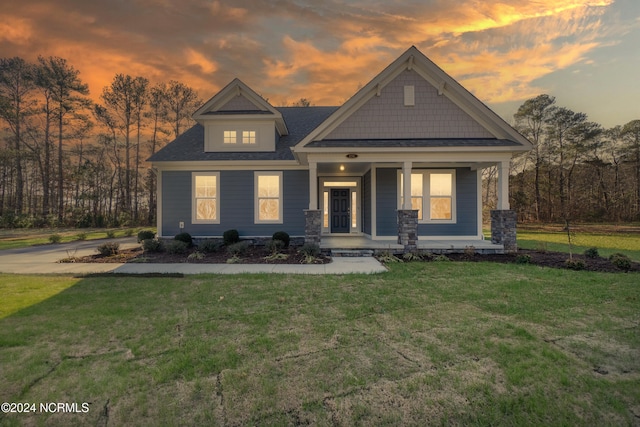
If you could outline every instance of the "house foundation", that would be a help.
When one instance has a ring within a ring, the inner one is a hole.
[[[322,224],[322,210],[315,210],[309,209],[304,211],[305,215],[305,243],[313,243],[319,245],[321,240]]]
[[[411,251],[417,249],[418,237],[418,210],[398,210],[398,244],[403,245],[405,252]]]
[[[517,251],[516,234],[516,228],[517,216],[515,210],[491,210],[491,239],[492,243],[503,245],[505,253],[513,253]]]

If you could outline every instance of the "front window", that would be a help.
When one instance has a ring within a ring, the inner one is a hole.
[[[411,175],[411,208],[418,211],[418,220],[423,223],[436,222],[455,222],[455,172],[452,170],[440,170],[438,171],[414,171]],[[399,176],[399,210],[404,206],[404,194],[402,174],[400,171]]]
[[[255,172],[255,223],[283,223],[282,182],[282,172]]]
[[[193,196],[192,219],[192,223],[219,223],[219,172],[213,173],[193,173],[192,178],[192,192]]]

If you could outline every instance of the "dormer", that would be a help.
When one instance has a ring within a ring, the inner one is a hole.
[[[204,127],[204,152],[233,152],[252,151],[271,152],[275,151],[277,138],[289,134],[281,113],[272,106],[263,98],[238,79],[234,80],[196,111],[192,117]]]

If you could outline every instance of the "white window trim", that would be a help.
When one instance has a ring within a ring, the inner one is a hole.
[[[254,224],[283,224],[283,207],[284,203],[283,190],[283,171],[256,171],[254,174]],[[279,176],[279,218],[276,220],[259,220],[259,191],[258,184],[260,176]]]
[[[220,176],[220,172],[192,172],[192,224],[220,224],[220,197],[221,193]],[[209,220],[197,219],[196,217],[197,211],[196,202],[197,204],[196,191],[196,176],[216,176],[216,215],[216,219]]]
[[[350,188],[351,190],[356,192],[356,226],[352,227],[352,222],[350,217],[350,234],[359,233],[362,231],[362,181],[361,177],[347,176],[349,177],[326,176],[324,177],[320,177],[319,192],[321,195],[319,202],[319,208],[322,212],[323,218],[321,230],[323,234],[330,234],[331,226],[325,227],[324,224],[324,210],[329,208],[324,204],[324,192],[331,188]],[[340,184],[327,186],[327,183]],[[337,233],[340,235],[345,235],[341,233]],[[354,183],[356,185],[350,185]],[[351,208],[353,212],[353,206]]]
[[[423,215],[423,219],[419,220],[419,224],[453,224],[457,223],[457,212],[456,203],[457,199],[456,188],[456,169],[414,169],[410,172],[413,174],[423,174],[423,204],[422,208]],[[430,201],[431,197],[430,192],[430,178],[431,174],[440,174],[442,173],[450,173],[452,177],[452,184],[451,205],[452,215],[451,219],[430,219]],[[401,191],[402,181],[402,170],[398,170],[397,189],[397,205],[399,210],[402,209],[402,195]]]

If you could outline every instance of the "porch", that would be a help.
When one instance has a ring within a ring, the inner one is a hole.
[[[357,235],[355,236],[322,236],[320,247],[323,251],[350,250],[369,250],[375,252],[389,251],[395,253],[401,253],[405,250],[403,245],[392,240],[372,239],[366,236]],[[471,239],[467,240],[442,240],[420,239],[417,244],[418,250],[431,252],[436,254],[457,253],[462,253],[472,247],[474,248],[476,253],[484,253],[488,254],[499,253],[504,253],[504,245],[500,244],[495,244],[488,240]]]

